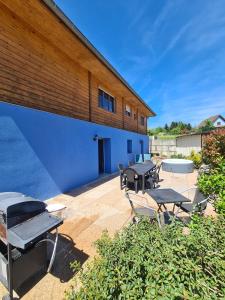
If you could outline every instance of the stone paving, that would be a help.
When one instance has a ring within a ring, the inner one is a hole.
[[[78,260],[83,264],[92,258],[96,253],[93,243],[101,236],[103,230],[108,230],[111,236],[131,221],[131,212],[130,205],[124,196],[124,192],[119,189],[119,176],[111,176],[82,187],[69,194],[62,194],[48,201],[52,203],[61,203],[65,204],[67,208],[65,213],[66,219],[60,230],[61,235],[59,241],[58,249],[55,264],[52,272],[41,279],[22,299],[37,299],[42,300],[59,299],[63,299],[65,290],[69,288],[73,274],[70,268],[70,261]],[[179,174],[175,175],[161,171],[160,174],[161,182],[159,183],[161,188],[166,187],[170,187],[179,192],[195,185],[197,176],[196,172],[187,175]],[[149,197],[144,195],[151,206],[157,207],[154,201]],[[213,208],[209,205],[206,214],[214,214]],[[2,285],[0,287],[0,297],[6,292]]]

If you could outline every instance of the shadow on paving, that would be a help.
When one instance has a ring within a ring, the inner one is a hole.
[[[117,171],[116,173],[110,174],[103,174],[103,175],[99,177],[95,180],[87,184],[77,188],[63,194],[70,196],[74,196],[72,197],[78,196],[84,193],[109,181],[119,176],[119,173]]]
[[[79,249],[75,247],[75,244],[73,240],[70,236],[61,233],[59,236],[58,245],[58,249],[54,264],[52,269],[50,273],[54,276],[60,279],[60,282],[67,282],[73,277],[74,273],[70,265],[75,261],[79,262],[81,266],[82,266],[89,257],[86,253]]]
[[[74,271],[71,269],[71,265],[74,261],[78,261],[82,266],[89,257],[87,254],[75,247],[75,243],[70,236],[63,234],[59,234],[59,236],[56,254],[55,260],[52,268],[50,272],[53,276],[59,278],[60,282],[64,283],[69,281],[74,275]],[[46,271],[42,271],[34,277],[25,282],[16,292],[20,298],[23,296],[30,290],[46,275]],[[48,257],[50,257],[52,252],[52,245],[50,245],[48,249]],[[50,237],[53,241],[55,238],[55,234],[50,234]]]

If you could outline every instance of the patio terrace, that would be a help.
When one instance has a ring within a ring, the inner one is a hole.
[[[64,291],[69,288],[73,274],[70,268],[70,262],[78,260],[83,264],[90,260],[96,253],[93,243],[101,236],[103,230],[108,230],[111,236],[131,221],[131,209],[127,200],[124,196],[124,191],[120,191],[119,176],[114,175],[104,178],[78,189],[68,194],[62,194],[48,201],[52,203],[62,203],[66,205],[66,219],[63,225],[60,229],[61,236],[60,236],[55,264],[50,274],[48,274],[37,283],[22,299],[37,299],[41,300],[60,299],[64,299]],[[169,187],[174,189],[179,192],[195,185],[197,177],[197,172],[185,175],[181,174],[171,175],[173,174],[161,171],[159,177],[163,180],[159,183],[161,188]],[[156,203],[150,197],[145,194],[144,197],[148,198],[149,205],[157,207]],[[206,213],[211,215],[215,214],[211,205],[208,205]],[[0,297],[6,293],[4,289],[1,285],[0,290]]]

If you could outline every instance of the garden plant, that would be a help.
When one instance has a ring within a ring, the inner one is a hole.
[[[108,234],[104,233],[101,239],[97,241],[98,256],[84,269],[80,269],[79,281],[67,292],[66,296],[68,300],[82,299],[98,300],[111,299],[127,299],[131,300],[144,299],[170,300],[187,299],[203,299],[201,300],[225,299],[225,220],[223,216],[213,219],[208,217],[203,218],[194,215],[187,228],[182,223],[174,222],[160,230],[156,223],[151,223],[146,219],[142,219],[138,224],[130,225],[119,233],[114,238],[110,238]]]
[[[219,165],[225,158],[225,130],[218,133],[212,133],[208,135],[203,139],[203,143],[202,156],[204,163],[212,165],[212,167],[215,167]]]
[[[198,179],[198,186],[204,195],[205,194],[207,196],[211,194],[215,194],[215,199],[214,206],[217,212],[225,216],[225,130],[218,133],[212,133],[203,139],[203,143],[204,141],[202,152],[202,157],[203,161],[209,165],[211,169],[209,173],[205,174],[201,174],[201,175]]]

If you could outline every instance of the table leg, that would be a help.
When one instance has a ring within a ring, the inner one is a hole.
[[[168,214],[170,218],[172,217],[165,204],[162,204],[165,210]]]
[[[158,212],[163,212],[161,208],[162,204],[159,204],[158,207]]]
[[[179,206],[175,214],[175,218],[177,218],[177,216],[180,210],[180,207],[182,203],[180,201]]]
[[[173,206],[173,214],[175,210],[175,203]]]

